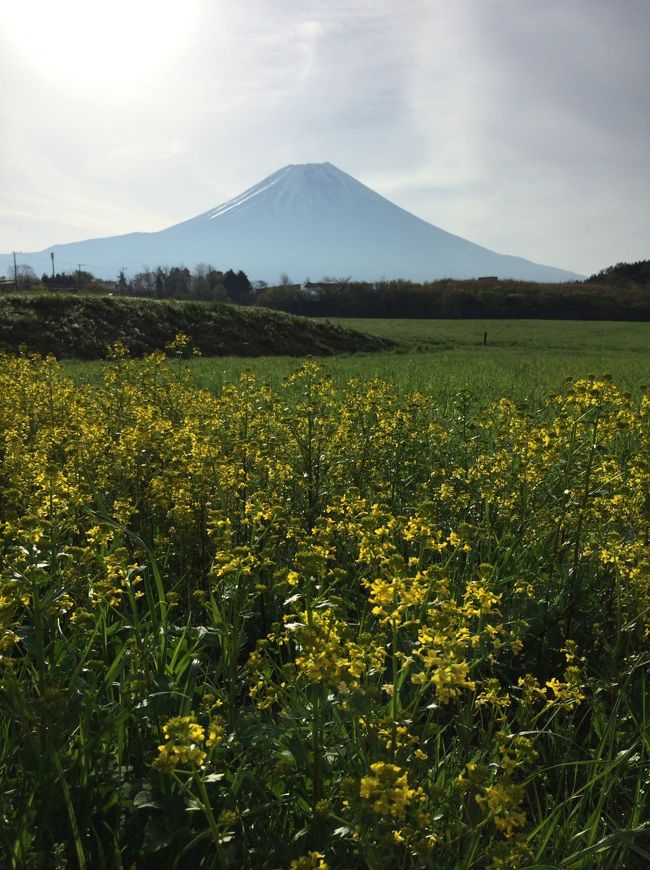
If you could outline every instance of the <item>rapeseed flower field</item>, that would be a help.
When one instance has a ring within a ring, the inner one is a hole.
[[[273,390],[249,372],[214,395],[196,387],[183,363],[155,354],[135,362],[118,345],[99,385],[74,384],[54,360],[26,354],[0,357],[0,863],[15,868],[459,868],[638,868],[650,861],[647,801],[649,743],[647,678],[650,625],[650,395],[633,398],[605,377],[574,380],[533,412],[505,397],[485,407],[461,392],[440,408],[431,394],[398,392],[388,381],[351,380],[339,388],[309,359]],[[189,340],[180,335],[170,352],[181,352]]]

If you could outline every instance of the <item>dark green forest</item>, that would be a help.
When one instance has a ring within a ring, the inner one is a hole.
[[[369,283],[332,279],[304,286],[290,285],[271,287],[262,290],[256,296],[257,303],[271,308],[309,316],[432,318],[520,318],[599,320],[650,320],[650,260],[612,266],[582,282],[551,284],[498,279],[493,277],[462,281],[447,279],[423,284],[402,280]]]

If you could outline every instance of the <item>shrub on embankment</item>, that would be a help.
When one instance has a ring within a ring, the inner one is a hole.
[[[41,294],[37,295],[11,295],[0,298],[0,349],[13,352],[23,346],[29,351],[69,358],[97,359],[105,356],[107,346],[120,342],[134,355],[142,355],[164,347],[180,332],[190,335],[201,353],[208,356],[325,355],[336,353],[380,350],[391,345],[391,341],[359,333],[329,323],[318,323],[294,316],[262,309],[245,308],[222,303],[187,302],[86,296]]]

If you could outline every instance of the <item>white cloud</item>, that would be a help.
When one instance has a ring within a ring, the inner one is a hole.
[[[650,110],[648,103],[650,8],[645,0],[522,3],[518,0],[365,0],[351,4],[343,0],[218,2],[195,0],[184,5],[193,13],[177,32],[162,26],[174,4],[162,4],[160,19],[138,19],[142,57],[137,65],[121,61],[120,47],[99,52],[101,69],[87,61],[63,76],[55,53],[29,52],[11,27],[0,34],[0,74],[5,84],[0,101],[5,131],[0,143],[2,248],[27,250],[91,235],[157,229],[219,204],[287,163],[330,161],[406,208],[448,230],[497,250],[581,271],[593,271],[610,262],[649,256]],[[127,3],[113,6],[112,33],[128,26]],[[132,55],[139,43],[131,31],[125,41]]]

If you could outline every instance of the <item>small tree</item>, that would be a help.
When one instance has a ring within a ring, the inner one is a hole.
[[[186,267],[172,267],[168,273],[164,289],[165,296],[177,299],[186,299],[191,296],[192,286],[192,282],[190,272]]]
[[[19,264],[16,268],[15,275],[18,286],[23,289],[28,288],[38,283],[38,279],[34,270],[31,266],[24,264]]]
[[[127,295],[129,291],[129,285],[127,281],[124,269],[121,269],[119,273],[118,279],[116,287],[118,294],[123,295]]]
[[[156,287],[156,275],[149,269],[144,270],[135,274],[132,281],[132,286],[134,294],[140,296],[150,296],[154,295]]]
[[[213,266],[209,264],[198,264],[192,276],[192,298],[205,301],[227,301],[227,295],[224,285],[224,273]]]
[[[231,268],[223,275],[223,285],[229,299],[236,304],[250,304],[252,296],[252,288],[249,280],[245,273],[240,270],[237,274]]]

